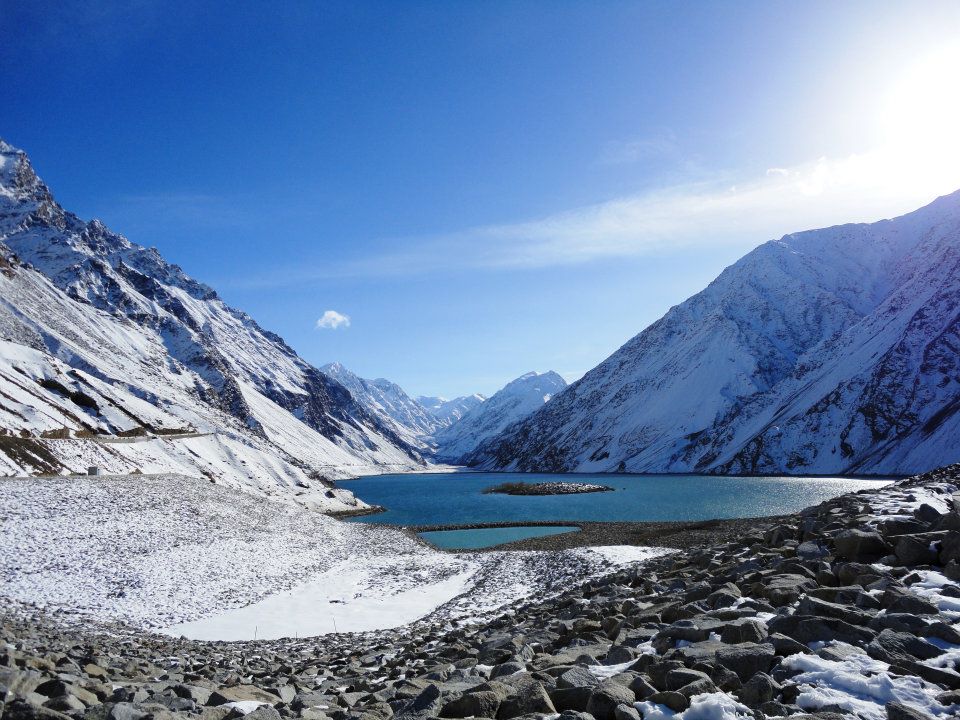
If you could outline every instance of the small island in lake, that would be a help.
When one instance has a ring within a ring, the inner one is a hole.
[[[484,494],[532,495],[556,495],[589,493],[613,491],[612,487],[596,484],[573,482],[543,482],[537,483],[515,482],[509,482],[484,489]]]

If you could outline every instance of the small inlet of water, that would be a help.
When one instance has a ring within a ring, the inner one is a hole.
[[[419,532],[419,537],[439,548],[449,550],[471,550],[491,547],[520,540],[537,537],[554,535],[572,532],[579,532],[579,528],[575,526],[524,526],[520,527],[498,527],[431,531]]]

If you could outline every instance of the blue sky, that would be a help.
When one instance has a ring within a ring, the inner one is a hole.
[[[871,220],[907,211],[960,186],[957,85],[960,4],[953,2],[417,2],[285,3],[65,2],[6,0],[0,4],[0,136],[27,151],[62,204],[84,217],[98,217],[136,242],[154,247],[286,339],[315,365],[338,359],[363,376],[392,378],[414,394],[490,393],[525,371],[554,369],[571,379],[590,368],[753,246],[784,233],[844,221]]]

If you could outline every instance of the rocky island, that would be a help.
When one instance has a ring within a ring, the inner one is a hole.
[[[613,491],[612,487],[598,484],[571,482],[543,482],[537,483],[515,482],[507,482],[483,490],[484,494],[531,495],[559,495],[592,493]]]

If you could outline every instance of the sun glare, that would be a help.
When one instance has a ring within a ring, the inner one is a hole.
[[[887,148],[903,171],[922,175],[924,181],[939,185],[943,182],[960,182],[960,55],[960,45],[940,49],[928,55],[906,70],[891,88],[882,119]]]

